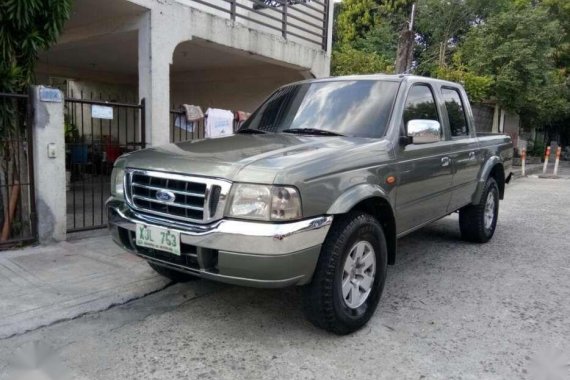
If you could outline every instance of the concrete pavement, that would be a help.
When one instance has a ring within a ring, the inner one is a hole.
[[[63,320],[74,318],[85,313],[103,310],[117,304],[121,304],[164,288],[169,282],[156,274],[146,263],[131,255],[125,253],[111,241],[110,236],[106,234],[98,237],[60,243],[50,246],[41,246],[0,253],[0,339],[31,330]]]

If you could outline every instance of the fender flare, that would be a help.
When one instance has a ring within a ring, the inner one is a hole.
[[[394,216],[394,209],[386,193],[380,186],[372,184],[359,184],[347,190],[338,197],[328,210],[326,214],[341,214],[349,212],[352,208],[362,201],[371,198],[382,198],[389,204]]]
[[[392,265],[395,263],[397,246],[395,210],[386,193],[380,186],[372,184],[360,184],[349,189],[339,196],[327,212],[327,214],[343,214],[348,212],[353,209],[356,205],[364,201],[374,199],[382,199],[388,205],[390,214],[389,220],[384,219],[385,227],[385,235],[388,248],[388,264]]]
[[[479,204],[485,184],[490,174],[494,167],[498,164],[503,165],[503,162],[499,156],[494,155],[489,158],[485,163],[482,168],[479,175],[478,180],[477,186],[474,194],[472,198],[472,204]]]

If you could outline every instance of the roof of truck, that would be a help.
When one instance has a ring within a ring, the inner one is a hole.
[[[449,85],[460,86],[462,85],[457,83],[434,78],[420,76],[409,74],[382,74],[380,73],[378,74],[352,75],[322,78],[318,78],[305,80],[297,82],[295,83],[305,83],[326,82],[330,81],[353,80],[382,80],[399,82],[406,81],[414,82],[419,81],[445,84]]]

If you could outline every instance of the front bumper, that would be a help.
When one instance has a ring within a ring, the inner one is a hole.
[[[114,241],[125,249],[153,263],[201,277],[234,284],[261,287],[281,287],[306,284],[310,281],[319,256],[321,246],[326,237],[332,221],[332,216],[325,216],[288,223],[264,223],[223,219],[209,225],[199,225],[175,222],[138,213],[129,208],[124,201],[111,198],[107,203],[109,225]],[[135,245],[135,232],[137,223],[142,224],[166,227],[180,232],[182,254],[179,256]]]

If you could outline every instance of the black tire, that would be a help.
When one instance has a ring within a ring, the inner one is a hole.
[[[387,269],[387,248],[385,236],[382,228],[378,221],[370,215],[362,212],[353,212],[339,217],[334,222],[322,247],[320,255],[313,277],[312,282],[303,288],[303,307],[306,316],[315,326],[340,335],[349,334],[359,329],[367,323],[376,309],[384,287]],[[348,307],[343,297],[341,288],[344,264],[353,246],[360,241],[368,242],[374,250],[376,271],[370,292],[364,303],[356,308]]]
[[[151,262],[148,262],[151,268],[155,270],[159,274],[173,281],[174,282],[181,283],[196,280],[198,279],[198,277],[185,273],[174,270],[155,264]]]
[[[493,237],[497,223],[499,208],[499,191],[498,186],[494,178],[489,178],[486,182],[479,204],[475,205],[468,205],[459,210],[459,220],[461,235],[464,240],[479,243],[486,243]],[[485,212],[488,196],[493,197],[494,201],[493,220],[489,227],[485,225]]]

